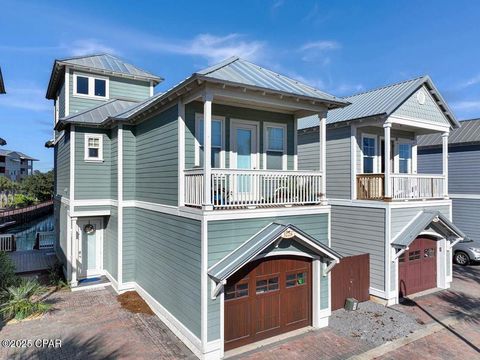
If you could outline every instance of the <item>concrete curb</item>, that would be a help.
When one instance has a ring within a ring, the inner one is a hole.
[[[407,337],[402,338],[394,341],[388,342],[375,348],[358,355],[353,356],[348,359],[351,360],[367,360],[377,358],[408,344],[445,329],[445,326],[451,326],[461,321],[462,320],[454,317],[449,317],[441,321],[443,325],[436,323],[427,324],[425,328],[416,331]]]

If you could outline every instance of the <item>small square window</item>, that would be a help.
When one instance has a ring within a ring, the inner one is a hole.
[[[78,76],[76,78],[76,93],[86,95],[90,94],[89,93],[89,81],[88,77]]]
[[[102,161],[103,154],[102,151],[103,146],[102,139],[102,135],[92,135],[86,134],[85,149],[85,160],[96,161]]]

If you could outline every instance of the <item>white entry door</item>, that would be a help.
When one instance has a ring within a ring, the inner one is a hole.
[[[101,275],[101,273],[103,266],[102,254],[103,232],[103,225],[101,219],[88,219],[86,220],[80,220],[78,223],[80,235],[78,250],[78,268],[79,278],[83,278]]]
[[[258,147],[257,138],[258,126],[255,122],[239,121],[234,121],[232,125],[232,148],[233,152],[232,161],[232,168],[249,170],[258,169]],[[235,180],[235,188],[234,201],[251,201],[255,191],[255,182],[253,181],[254,177],[252,173],[246,172],[243,174],[239,174]]]

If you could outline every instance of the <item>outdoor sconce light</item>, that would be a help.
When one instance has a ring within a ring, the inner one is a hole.
[[[85,233],[90,235],[91,234],[95,233],[95,226],[89,223],[90,224],[85,225],[84,230]]]

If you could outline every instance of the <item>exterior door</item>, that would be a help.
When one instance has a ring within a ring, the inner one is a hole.
[[[232,168],[247,170],[258,169],[258,151],[257,134],[258,128],[256,124],[248,122],[236,122],[234,121],[232,125],[233,147]],[[247,171],[243,173],[239,173],[235,180],[234,189],[235,187],[234,201],[248,201],[252,200],[255,191],[254,186],[253,177],[251,173]]]
[[[399,293],[400,297],[409,295],[433,288],[437,287],[437,241],[432,239],[419,237],[414,241],[406,252],[399,257]]]
[[[99,219],[91,219],[89,220],[82,220],[78,222],[80,235],[78,251],[78,266],[79,278],[91,277],[100,275],[103,266],[102,261],[102,221]],[[93,226],[94,231],[86,231],[89,226]]]
[[[311,325],[312,311],[312,284],[311,259],[289,256],[280,256],[278,257],[270,257],[250,263],[231,277],[228,281],[225,288],[225,322],[224,326],[225,338],[225,351],[283,333]]]

